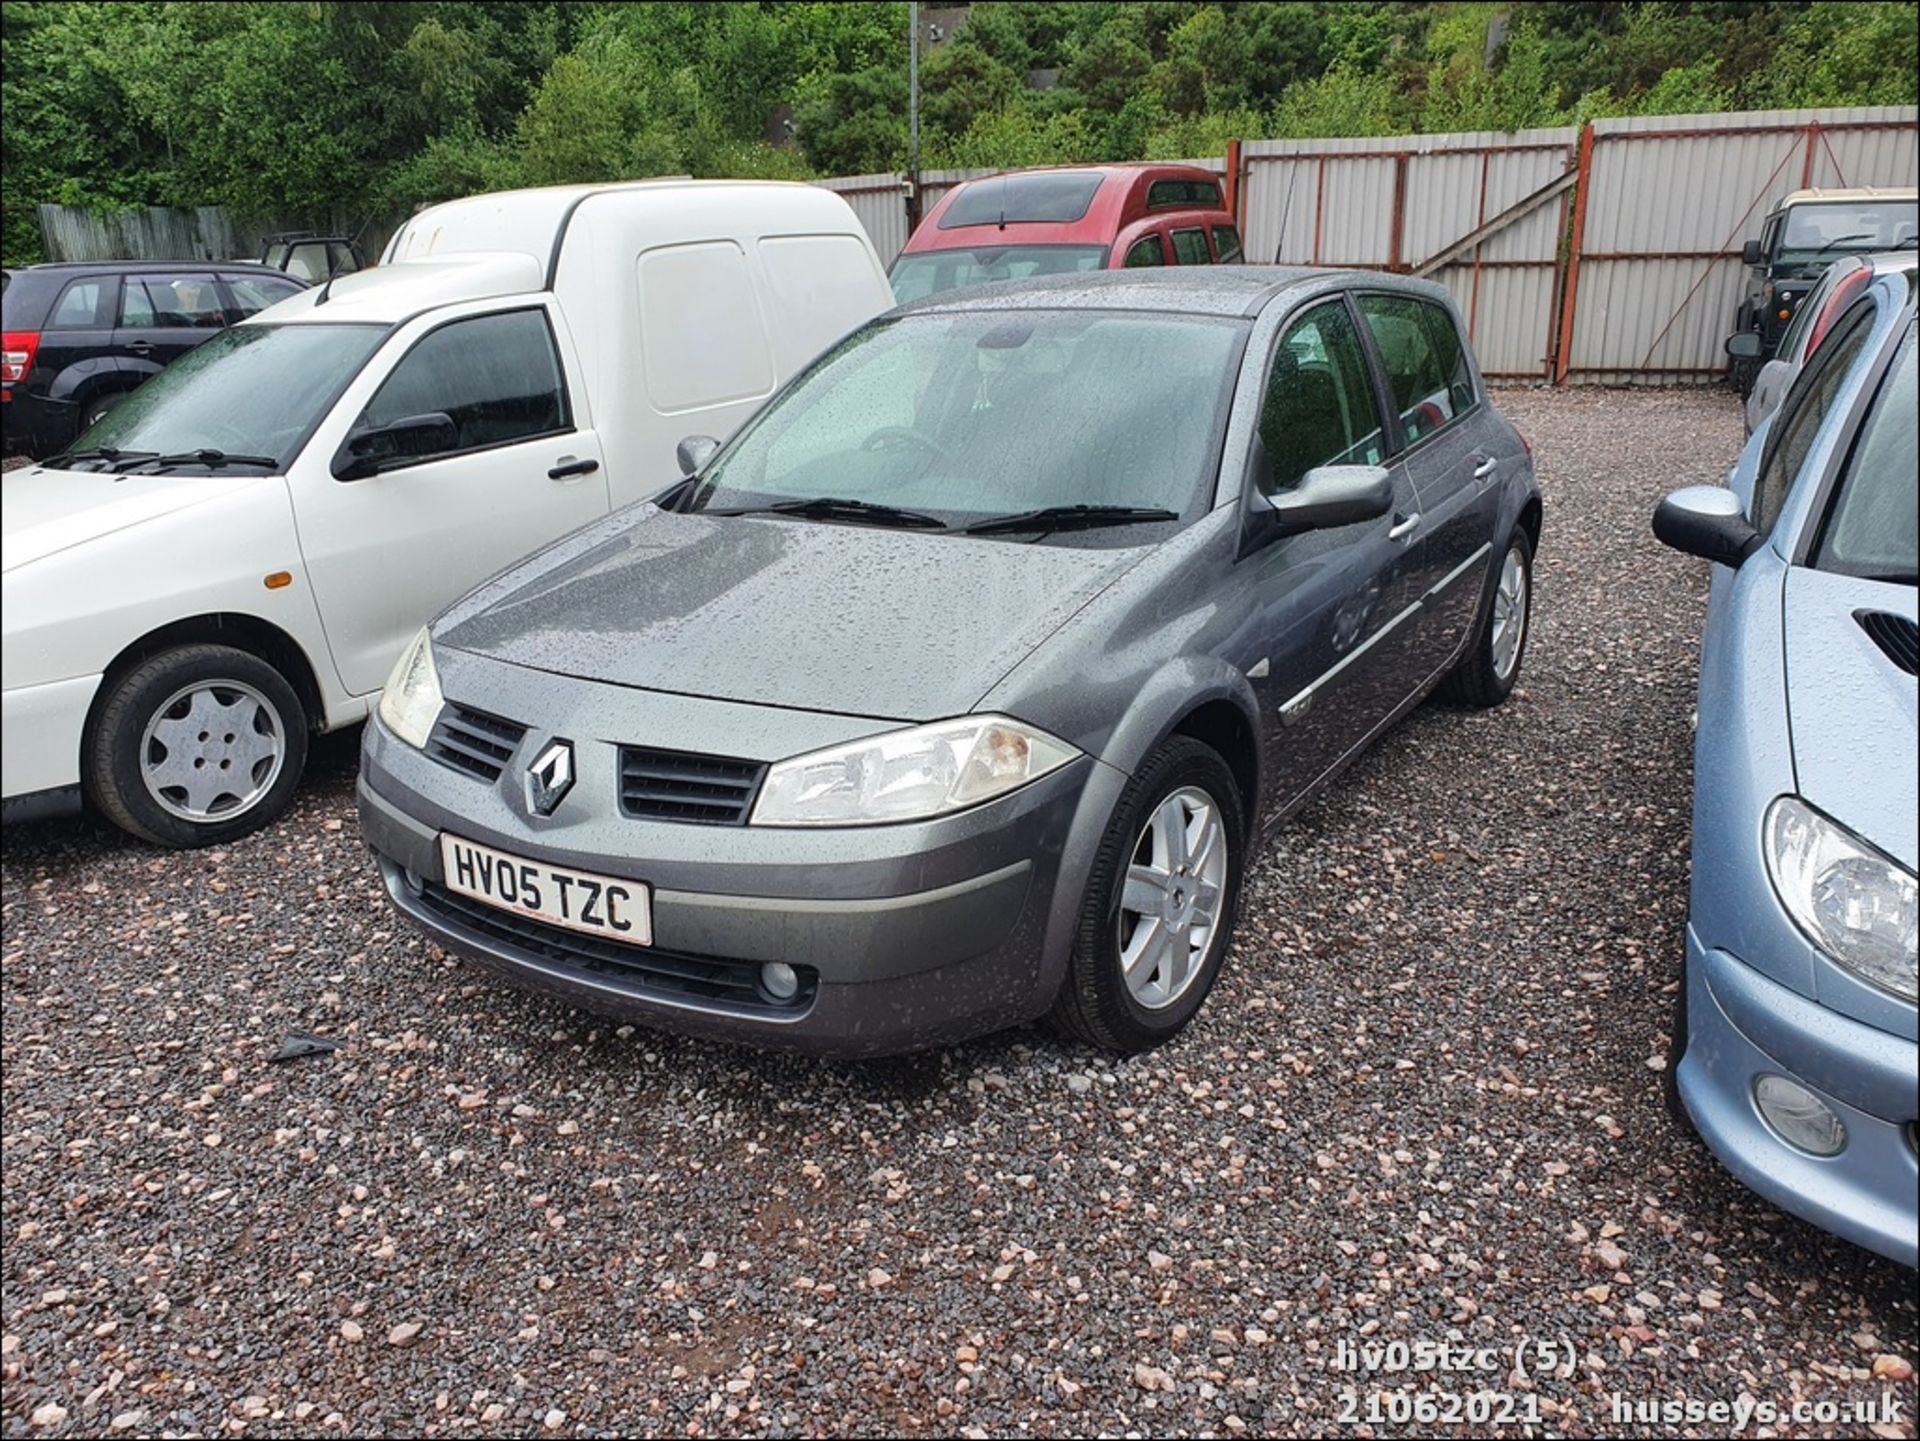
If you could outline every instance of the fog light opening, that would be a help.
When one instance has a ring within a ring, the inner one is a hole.
[[[776,961],[762,964],[759,974],[760,985],[770,998],[777,1002],[786,1002],[796,998],[800,988],[800,976],[790,964]]]
[[[407,887],[415,896],[423,892],[426,883],[424,877],[410,867],[403,868],[403,880]]]
[[[1781,1075],[1765,1074],[1757,1078],[1753,1087],[1754,1104],[1762,1119],[1788,1145],[1812,1155],[1823,1157],[1837,1155],[1847,1144],[1846,1130],[1839,1116],[1816,1094],[1800,1083]]]

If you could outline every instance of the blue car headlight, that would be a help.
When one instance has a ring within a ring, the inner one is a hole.
[[[1913,1001],[1920,986],[1920,882],[1903,866],[1795,797],[1783,796],[1772,802],[1764,822],[1766,862],[1775,891],[1798,927],[1826,956],[1869,983]]]

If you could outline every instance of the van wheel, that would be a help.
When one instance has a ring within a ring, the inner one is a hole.
[[[221,645],[197,644],[170,649],[143,661],[114,682],[87,739],[84,752],[87,789],[98,808],[125,831],[162,847],[189,848],[228,842],[269,824],[284,811],[301,776],[307,751],[308,717],[294,689],[274,667],[248,652]]]
[[[1244,868],[1244,803],[1231,771],[1216,751],[1189,737],[1174,737],[1149,758],[1123,792],[1095,858],[1066,978],[1050,1017],[1069,1036],[1129,1055],[1149,1050],[1176,1036],[1200,1009],[1217,978],[1228,946]]]
[[[126,397],[126,391],[115,391],[98,397],[87,404],[82,413],[81,431],[89,429],[107,414],[118,406]]]
[[[1525,528],[1516,527],[1483,606],[1478,632],[1472,644],[1439,688],[1442,695],[1453,702],[1477,708],[1490,708],[1503,703],[1516,685],[1531,627],[1533,542]]]

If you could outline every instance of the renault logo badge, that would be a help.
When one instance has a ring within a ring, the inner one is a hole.
[[[529,808],[537,815],[550,816],[574,784],[573,750],[570,741],[556,738],[530,763],[527,773],[527,792]]]

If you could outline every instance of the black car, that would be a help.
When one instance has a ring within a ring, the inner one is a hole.
[[[54,262],[12,270],[0,298],[0,425],[7,451],[42,457],[59,451],[151,375],[223,328],[307,288],[306,283],[267,266],[246,262]]]

